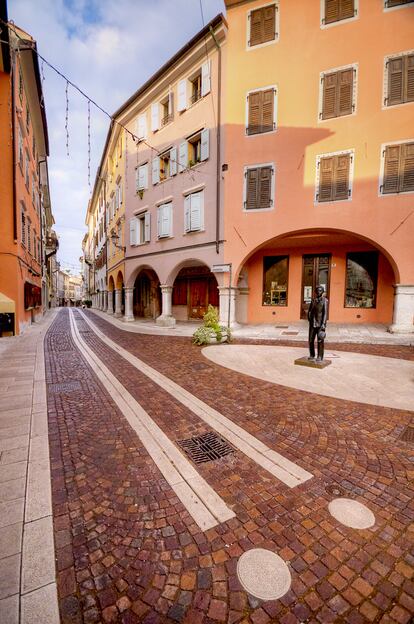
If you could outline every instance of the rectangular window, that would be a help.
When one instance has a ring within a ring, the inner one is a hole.
[[[381,194],[397,193],[404,192],[414,192],[414,142],[396,145],[392,145],[386,146],[383,153],[384,163],[383,183],[380,188]]]
[[[266,166],[252,167],[248,167],[245,171],[245,195],[244,208],[247,210],[268,209],[273,207],[273,180],[274,170],[272,165],[264,165]]]
[[[158,223],[158,227],[157,232],[158,238],[163,238],[168,237],[172,235],[172,202],[168,202],[159,206],[157,211]]]
[[[389,8],[401,6],[409,4],[414,4],[414,0],[385,0],[384,7],[385,8]]]
[[[389,58],[386,62],[386,74],[387,90],[385,100],[385,105],[390,106],[410,102],[414,102],[414,53],[407,53],[397,57]]]
[[[288,256],[265,256],[263,259],[263,305],[287,306],[288,278]]]
[[[277,36],[276,29],[276,15],[277,9],[276,4],[272,4],[251,11],[249,14],[249,35],[248,46],[251,47],[276,40]]]
[[[32,250],[32,246],[31,233],[31,225],[30,220],[28,220],[27,227],[27,238],[28,250],[31,254]]]
[[[19,98],[22,103],[23,97],[23,89],[24,91],[23,84],[23,78],[21,69],[19,67],[19,82],[18,84]]]
[[[316,197],[316,202],[324,202],[342,200],[348,199],[351,195],[350,176],[351,164],[353,157],[351,153],[342,153],[342,154],[320,157],[318,164],[319,178],[318,190]]]
[[[195,77],[193,77],[190,81],[191,93],[190,100],[191,105],[200,99],[201,99],[201,68],[200,68]]]
[[[346,281],[345,307],[354,308],[376,308],[377,279],[378,273],[378,252],[353,252],[347,254]]]
[[[323,119],[328,119],[352,114],[355,110],[354,93],[354,80],[356,76],[356,69],[352,67],[328,73],[322,74],[322,110],[319,117]]]
[[[209,129],[207,128],[189,137],[185,144],[181,144],[179,148],[179,158],[180,170],[193,166],[200,162],[207,160],[209,157]],[[184,158],[187,158],[187,162],[185,162]]]
[[[275,87],[267,89],[249,93],[247,100],[248,100],[248,123],[246,131],[248,135],[252,135],[256,134],[269,132],[276,129],[276,123],[275,114],[276,108],[275,103],[276,91]]]
[[[167,151],[160,155],[159,160],[159,180],[161,181],[166,179],[170,177],[170,150]]]
[[[148,163],[139,166],[137,170],[137,172],[136,187],[137,191],[147,189],[148,187]]]
[[[26,105],[26,126],[27,132],[29,132],[30,126],[30,113],[28,105]]]
[[[22,209],[21,216],[21,236],[22,244],[25,245],[26,245],[26,219],[24,211]]]
[[[25,183],[28,190],[29,190],[30,185],[29,172],[29,155],[26,151],[25,168]]]
[[[185,196],[184,205],[185,214],[184,216],[185,232],[201,231],[204,227],[204,191],[199,191]]]
[[[23,162],[24,158],[23,153],[23,140],[22,133],[20,127],[18,129],[18,161],[22,169],[23,169]]]
[[[165,126],[173,120],[173,94],[171,90],[166,97],[160,102],[161,112],[161,127]]]
[[[147,242],[150,242],[151,238],[150,233],[150,214],[148,211],[137,216],[138,226],[137,236],[138,240],[138,244],[143,244]]]
[[[355,0],[324,0],[324,7],[325,11],[323,20],[321,21],[325,24],[328,24],[351,18],[355,16],[356,14]]]

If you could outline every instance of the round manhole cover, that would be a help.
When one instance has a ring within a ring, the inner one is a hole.
[[[291,575],[287,565],[284,560],[274,553],[268,550],[257,548],[245,552],[240,558],[237,565],[237,573],[240,583],[247,592],[253,596],[262,600],[274,600],[280,598],[289,590],[291,583]]]
[[[347,527],[358,529],[364,529],[372,527],[375,523],[375,517],[368,507],[363,504],[351,499],[345,498],[337,498],[329,503],[328,507],[329,511],[334,518]]]

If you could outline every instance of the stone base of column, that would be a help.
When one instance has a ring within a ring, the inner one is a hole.
[[[135,321],[135,317],[133,316],[124,316],[123,319],[124,322],[131,322]]]
[[[388,327],[388,332],[392,333],[393,334],[407,334],[414,333],[414,325],[408,326],[410,325],[404,325],[392,324],[392,325]]]
[[[114,315],[115,318],[119,318],[123,317],[123,316],[122,312],[115,312]]]
[[[106,312],[108,315],[112,315],[114,314],[113,310],[112,310],[108,308],[106,311]]]
[[[414,285],[395,284],[394,287],[394,306],[393,323],[388,329],[389,333],[402,334],[407,334],[414,333]]]
[[[171,315],[160,315],[156,320],[156,324],[163,327],[172,327],[176,325],[176,319]]]

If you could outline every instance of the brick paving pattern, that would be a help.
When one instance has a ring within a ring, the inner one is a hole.
[[[62,622],[228,623],[371,622],[409,623],[414,611],[414,489],[413,446],[398,439],[413,413],[320,396],[250,378],[208,362],[188,339],[126,333],[88,311],[88,316],[112,339],[282,454],[314,474],[313,480],[291,490],[239,452],[196,468],[236,514],[235,518],[203,533],[170,488],[117,407],[71,341],[68,311],[62,311],[45,339],[54,521],[59,600]],[[75,311],[80,334],[167,435],[175,441],[208,431],[206,424],[102,342]],[[280,555],[290,566],[293,581],[290,591],[279,600],[264,603],[246,594],[236,576],[237,559],[244,551],[254,547],[268,548]],[[333,485],[345,495],[365,503],[376,515],[376,526],[359,532],[342,526],[327,512]],[[413,349],[392,346],[328,344],[332,348],[414,359]],[[52,384],[78,380],[80,388],[57,393]]]

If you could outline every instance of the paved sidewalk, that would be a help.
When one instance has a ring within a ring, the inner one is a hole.
[[[414,334],[392,334],[387,331],[387,324],[348,324],[328,323],[327,332],[327,342],[338,343],[404,345],[410,346],[414,345]],[[299,321],[291,324],[283,323],[252,325],[240,325],[231,330],[233,337],[239,339],[290,341],[308,341],[308,321]],[[143,319],[127,322],[94,308],[93,312],[113,325],[133,333],[164,336],[191,336],[200,325],[200,322],[178,322],[174,327],[168,328],[158,326],[153,320],[147,320]]]
[[[54,624],[59,622],[56,590],[51,498],[46,396],[43,343],[44,335],[58,312],[52,310],[39,322],[27,329],[24,335],[0,339],[0,584],[0,620],[2,624]]]

